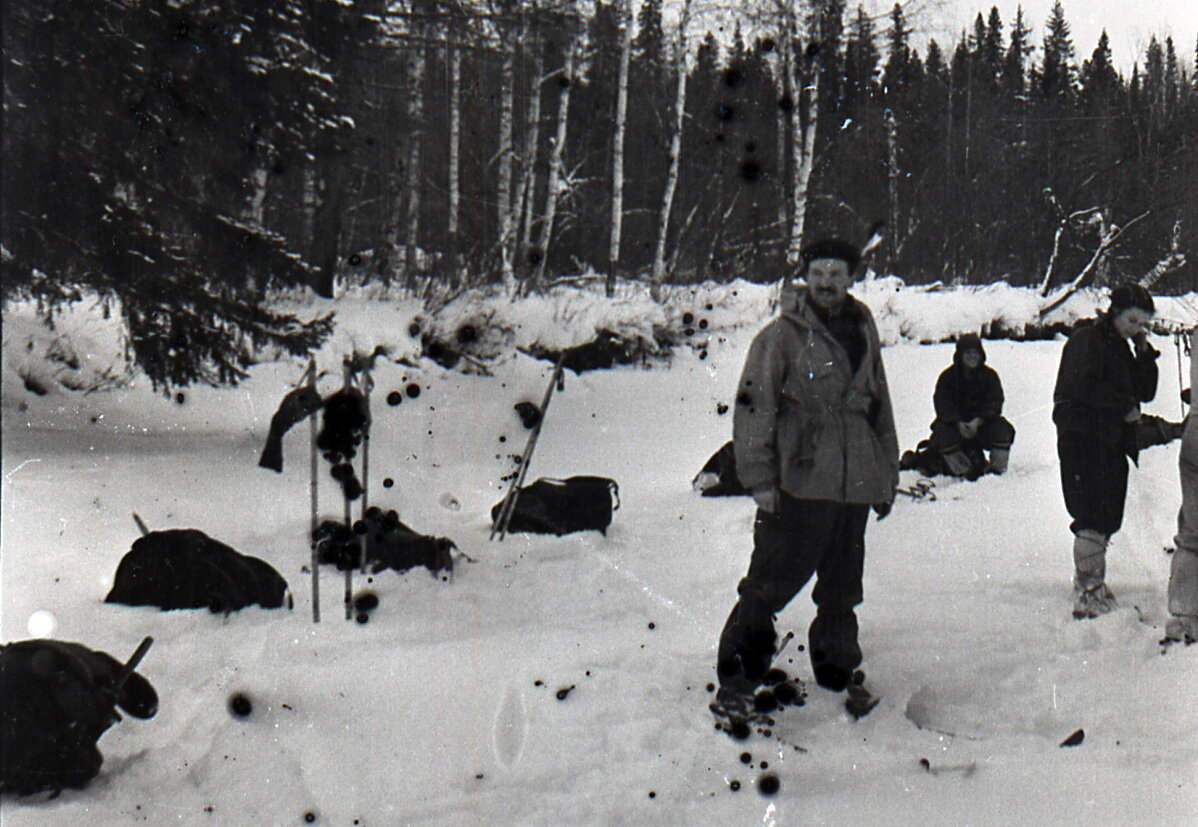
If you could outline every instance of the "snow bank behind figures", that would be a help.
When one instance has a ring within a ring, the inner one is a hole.
[[[400,289],[375,286],[349,288],[335,300],[322,300],[305,291],[291,291],[276,298],[276,309],[304,318],[336,312],[334,333],[315,355],[324,391],[331,391],[340,377],[346,357],[379,358],[416,368],[426,357],[458,372],[486,374],[521,352],[549,360],[562,351],[602,341],[621,353],[616,362],[668,357],[673,348],[688,347],[704,358],[707,348],[737,329],[757,329],[776,312],[777,286],[743,282],[666,286],[659,304],[641,282],[621,282],[610,300],[597,280],[514,300],[492,287],[467,291],[440,307],[426,308],[423,301]],[[40,427],[91,425],[144,432],[189,430],[201,434],[215,425],[207,420],[211,407],[186,404],[196,398],[220,399],[220,390],[197,386],[154,397],[143,374],[130,363],[119,308],[89,295],[55,310],[48,326],[31,300],[6,303],[3,313],[3,387],[6,411],[25,414],[26,425]],[[1048,302],[1033,289],[999,283],[983,286],[909,286],[894,276],[864,279],[852,291],[872,309],[884,344],[942,342],[971,331],[997,337],[1041,338],[1061,332],[1107,306],[1107,289],[1081,289],[1041,320],[1038,309]],[[280,397],[299,379],[300,361],[279,352],[260,350],[253,355],[258,366],[247,381],[277,384]],[[1198,327],[1198,297],[1158,297],[1156,328],[1163,333]],[[128,399],[120,422],[107,421],[93,396],[108,390]],[[248,424],[256,423],[264,412],[245,411]]]

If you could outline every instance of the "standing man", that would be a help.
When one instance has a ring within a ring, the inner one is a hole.
[[[1115,598],[1105,581],[1105,554],[1110,537],[1121,527],[1128,481],[1128,458],[1136,460],[1139,452],[1135,426],[1141,417],[1140,404],[1154,398],[1158,379],[1156,360],[1159,354],[1147,340],[1146,327],[1155,314],[1154,300],[1143,286],[1129,282],[1111,291],[1109,310],[1092,323],[1076,327],[1063,348],[1054,394],[1053,419],[1057,428],[1060,469],[1065,504],[1072,521],[1074,564],[1073,616],[1078,619],[1095,618],[1118,608]]]
[[[818,242],[803,250],[799,283],[784,284],[781,314],[759,332],[750,347],[738,389],[734,417],[734,444],[738,477],[757,502],[753,552],[748,572],[738,586],[739,600],[729,616],[720,639],[717,668],[720,686],[713,712],[733,717],[749,713],[753,695],[771,665],[775,649],[773,615],[781,611],[814,575],[818,578],[812,594],[818,612],[809,630],[809,652],[817,683],[833,692],[846,690],[862,657],[854,608],[861,602],[865,528],[871,506],[881,519],[889,513],[898,481],[898,447],[876,326],[867,307],[848,293],[861,257],[856,246],[836,238]]]

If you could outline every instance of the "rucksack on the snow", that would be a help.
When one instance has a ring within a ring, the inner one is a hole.
[[[518,490],[516,504],[507,527],[507,532],[563,535],[579,531],[596,530],[604,534],[611,522],[613,512],[619,508],[618,484],[612,479],[598,476],[575,476],[564,479],[540,478],[533,483]],[[503,505],[503,500],[491,509],[492,524],[499,518]]]
[[[95,743],[111,725],[121,719],[114,706],[137,718],[148,719],[156,713],[158,701],[154,688],[146,679],[105,652],[92,650],[78,643],[36,638],[0,646],[0,791],[24,795],[41,791],[83,787],[99,773],[103,759]],[[139,651],[140,656],[148,646],[148,638]]]
[[[728,441],[714,454],[709,459],[692,481],[692,487],[706,497],[749,495],[749,491],[742,485],[737,477],[734,447],[733,441]]]
[[[235,611],[256,604],[264,608],[294,607],[287,582],[272,566],[258,558],[242,554],[197,530],[183,529],[150,532],[137,540],[121,560],[116,573],[114,584],[104,601],[135,606],[156,606],[165,610],[207,608],[214,613]]]
[[[395,510],[384,512],[372,506],[352,529],[341,522],[324,521],[315,532],[319,562],[334,565],[340,570],[357,569],[363,549],[361,538],[365,538],[366,567],[373,573],[389,568],[401,573],[416,566],[424,566],[434,575],[442,571],[452,572],[455,544],[447,538],[419,534],[400,521]]]

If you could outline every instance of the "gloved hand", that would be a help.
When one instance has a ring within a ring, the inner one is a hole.
[[[768,487],[753,490],[752,495],[759,509],[767,513],[773,514],[778,512],[780,497],[780,491],[775,487]]]
[[[1138,405],[1130,410],[1124,417],[1124,422],[1134,423],[1139,421],[1141,417],[1141,412]]]
[[[877,514],[877,520],[879,521],[885,518],[890,512],[893,504],[889,502],[883,502],[881,503],[877,503],[872,506],[873,511]]]

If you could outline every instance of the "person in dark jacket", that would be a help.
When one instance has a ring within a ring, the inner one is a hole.
[[[739,385],[733,418],[736,474],[757,503],[753,552],[747,573],[738,586],[739,596],[720,637],[717,666],[720,688],[712,712],[732,718],[745,710],[772,663],[776,638],[773,620],[814,575],[817,581],[812,594],[818,612],[808,631],[809,652],[816,681],[828,690],[845,691],[862,659],[855,606],[861,603],[865,529],[871,506],[881,518],[890,511],[898,478],[897,440],[877,329],[868,308],[848,293],[860,258],[856,247],[840,240],[825,240],[803,250],[802,288],[788,282],[783,292],[782,313],[758,333],[749,349]]]
[[[1071,524],[1075,568],[1073,615],[1079,619],[1096,617],[1118,608],[1114,597],[1105,582],[1105,555],[1109,538],[1121,527],[1128,479],[1128,459],[1137,460],[1136,422],[1141,418],[1140,405],[1154,398],[1158,379],[1156,360],[1159,354],[1147,340],[1146,327],[1155,314],[1154,300],[1143,286],[1127,283],[1111,291],[1110,308],[1091,323],[1077,327],[1064,346],[1054,392],[1053,420],[1056,426],[1063,493]]]
[[[936,417],[931,426],[931,435],[927,449],[931,454],[939,456],[948,472],[957,476],[975,476],[986,471],[1001,475],[1007,470],[1010,450],[1016,430],[1002,415],[1004,395],[1001,381],[997,372],[986,363],[986,355],[980,337],[975,334],[964,334],[957,342],[952,365],[945,369],[938,378],[933,398]],[[973,454],[980,456],[981,468],[976,468],[970,458]]]

